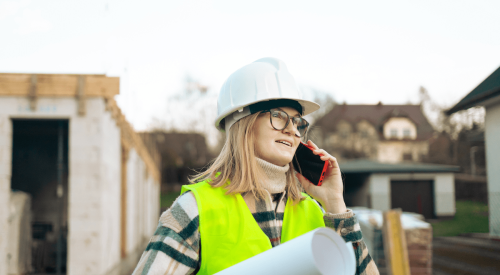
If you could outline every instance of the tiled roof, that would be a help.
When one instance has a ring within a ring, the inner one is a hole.
[[[434,130],[423,113],[420,105],[385,105],[381,104],[373,105],[355,105],[341,104],[335,106],[330,112],[315,122],[314,126],[318,126],[325,131],[334,131],[336,125],[341,119],[354,124],[362,120],[365,120],[369,122],[376,128],[380,135],[382,135],[383,124],[391,117],[406,117],[415,123],[417,130],[417,140],[426,140],[432,137]]]
[[[500,96],[500,66],[489,76],[467,95],[453,107],[446,112],[449,114],[472,107],[481,103],[489,99]]]

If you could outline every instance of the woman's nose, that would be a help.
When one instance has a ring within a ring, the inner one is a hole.
[[[283,133],[287,133],[290,134],[299,136],[298,135],[298,131],[296,125],[294,124],[292,119],[289,119],[289,122],[287,126],[283,129]]]

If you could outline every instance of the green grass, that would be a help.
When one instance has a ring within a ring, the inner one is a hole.
[[[464,233],[485,233],[489,232],[488,215],[488,206],[482,203],[469,201],[456,201],[456,212],[455,216],[452,220],[448,220],[432,223],[434,237],[449,236],[457,236]]]
[[[180,192],[171,192],[167,193],[162,193],[160,198],[161,204],[161,208],[167,208],[171,206],[174,201],[180,194]]]

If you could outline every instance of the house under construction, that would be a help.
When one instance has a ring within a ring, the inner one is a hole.
[[[142,140],[125,119],[113,97],[119,93],[119,78],[100,75],[18,74],[0,74],[0,275],[37,273],[86,274],[119,274],[134,264],[157,225],[159,215],[160,177],[158,170],[159,158],[154,149],[148,151]]]

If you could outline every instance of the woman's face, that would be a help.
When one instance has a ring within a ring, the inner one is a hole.
[[[300,138],[295,135],[296,130],[296,126],[290,121],[284,130],[275,130],[270,122],[270,112],[265,112],[267,113],[260,114],[255,122],[254,127],[255,148],[257,156],[258,157],[266,161],[279,166],[284,166],[292,161],[295,152],[300,142]],[[300,116],[296,109],[288,107],[281,107],[280,109],[288,114],[289,117],[296,116]]]

